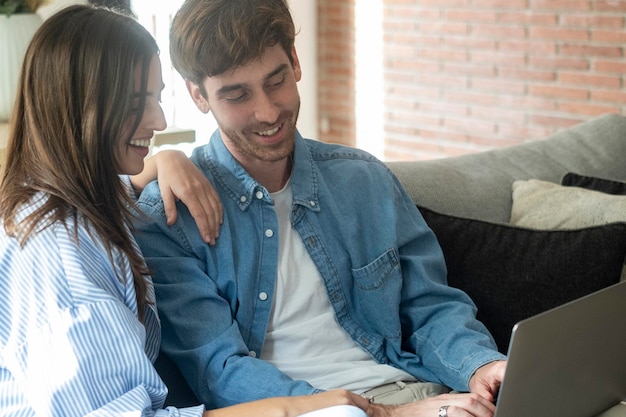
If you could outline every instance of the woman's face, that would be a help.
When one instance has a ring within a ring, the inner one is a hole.
[[[155,131],[160,131],[165,129],[167,125],[160,103],[161,97],[161,92],[164,87],[162,76],[160,60],[158,56],[154,55],[150,62],[147,86],[147,95],[143,115],[137,128],[130,140],[127,139],[135,121],[134,117],[129,117],[124,123],[122,136],[118,141],[118,148],[121,174],[135,175],[142,171],[144,166],[144,158],[148,155],[150,143]],[[135,84],[134,105],[137,106],[139,102],[141,86],[141,65],[135,69]]]

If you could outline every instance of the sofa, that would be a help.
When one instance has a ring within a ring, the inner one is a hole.
[[[623,223],[626,219],[626,206],[622,207],[626,189],[626,117],[610,113],[563,130],[547,138],[511,147],[443,159],[412,162],[388,162],[389,167],[399,179],[440,241],[449,271],[449,284],[464,289],[477,304],[479,317],[494,335],[501,351],[506,352],[512,327],[517,321],[599,289],[623,279],[624,251]],[[602,417],[626,416],[626,404],[622,403],[604,413]],[[606,211],[619,211],[617,217],[607,217]],[[517,219],[512,224],[512,211]]]
[[[389,162],[388,166],[402,183],[440,242],[449,271],[449,284],[464,289],[477,304],[479,317],[493,333],[500,350],[506,352],[512,327],[517,321],[617,282],[622,278],[626,245],[626,207],[608,220],[596,214],[613,205],[626,191],[626,186],[621,181],[626,179],[626,117],[613,114],[599,117],[559,132],[548,138],[512,147],[443,159],[412,162]],[[193,402],[175,369],[166,358],[161,357],[156,363],[171,391],[168,403],[179,404]],[[578,218],[583,209],[570,210],[574,203],[568,200],[572,195],[589,206],[590,218]],[[626,416],[626,404],[621,404],[606,412],[603,417]],[[517,213],[516,223],[510,223],[515,209]],[[541,205],[543,213],[530,213]],[[577,218],[565,222],[561,217],[568,216]]]

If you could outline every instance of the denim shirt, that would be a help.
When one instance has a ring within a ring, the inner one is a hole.
[[[470,377],[481,365],[503,358],[485,327],[475,319],[476,308],[466,294],[446,285],[446,269],[442,252],[434,235],[397,179],[381,161],[360,150],[308,140],[297,134],[291,180],[293,198],[291,221],[321,275],[338,322],[352,338],[378,362],[398,367],[420,379],[444,384],[456,390],[467,391]],[[293,380],[256,356],[261,353],[273,303],[279,250],[277,217],[269,191],[253,179],[229,152],[217,130],[208,144],[194,150],[192,159],[212,182],[224,205],[224,221],[215,247],[203,242],[192,217],[182,204],[178,205],[178,220],[174,226],[167,226],[159,189],[154,183],[146,187],[137,204],[149,218],[138,224],[137,240],[152,271],[163,328],[162,348],[178,365],[198,397],[210,407],[220,407],[271,396],[304,395],[320,391],[304,381]]]

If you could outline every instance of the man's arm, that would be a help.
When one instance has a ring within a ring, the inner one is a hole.
[[[178,205],[179,220],[171,227],[166,224],[163,207],[154,184],[149,184],[137,204],[148,219],[137,224],[136,238],[152,272],[162,324],[162,349],[178,366],[198,398],[212,408],[229,406],[237,403],[278,396],[308,395],[319,391],[303,381],[294,381],[272,365],[254,357],[254,353],[249,350],[235,317],[236,311],[243,309],[237,291],[236,273],[234,256],[248,256],[232,254],[231,234],[224,233],[215,246],[211,247],[201,240],[195,229],[195,224],[185,207]],[[240,227],[229,223],[226,217],[223,228]],[[219,282],[219,277],[230,277]]]
[[[434,378],[458,391],[468,391],[471,377],[483,366],[494,361],[504,360],[505,356],[499,353],[491,336],[483,324],[476,319],[476,307],[469,297],[461,290],[447,286],[445,259],[434,234],[428,227],[415,205],[398,181],[394,179],[396,196],[397,230],[402,269],[402,275],[404,280],[400,313],[408,339],[404,346],[414,351]]]

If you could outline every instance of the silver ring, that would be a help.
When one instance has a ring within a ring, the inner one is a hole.
[[[449,406],[447,405],[445,406],[440,407],[438,413],[438,417],[448,417],[447,410]]]

